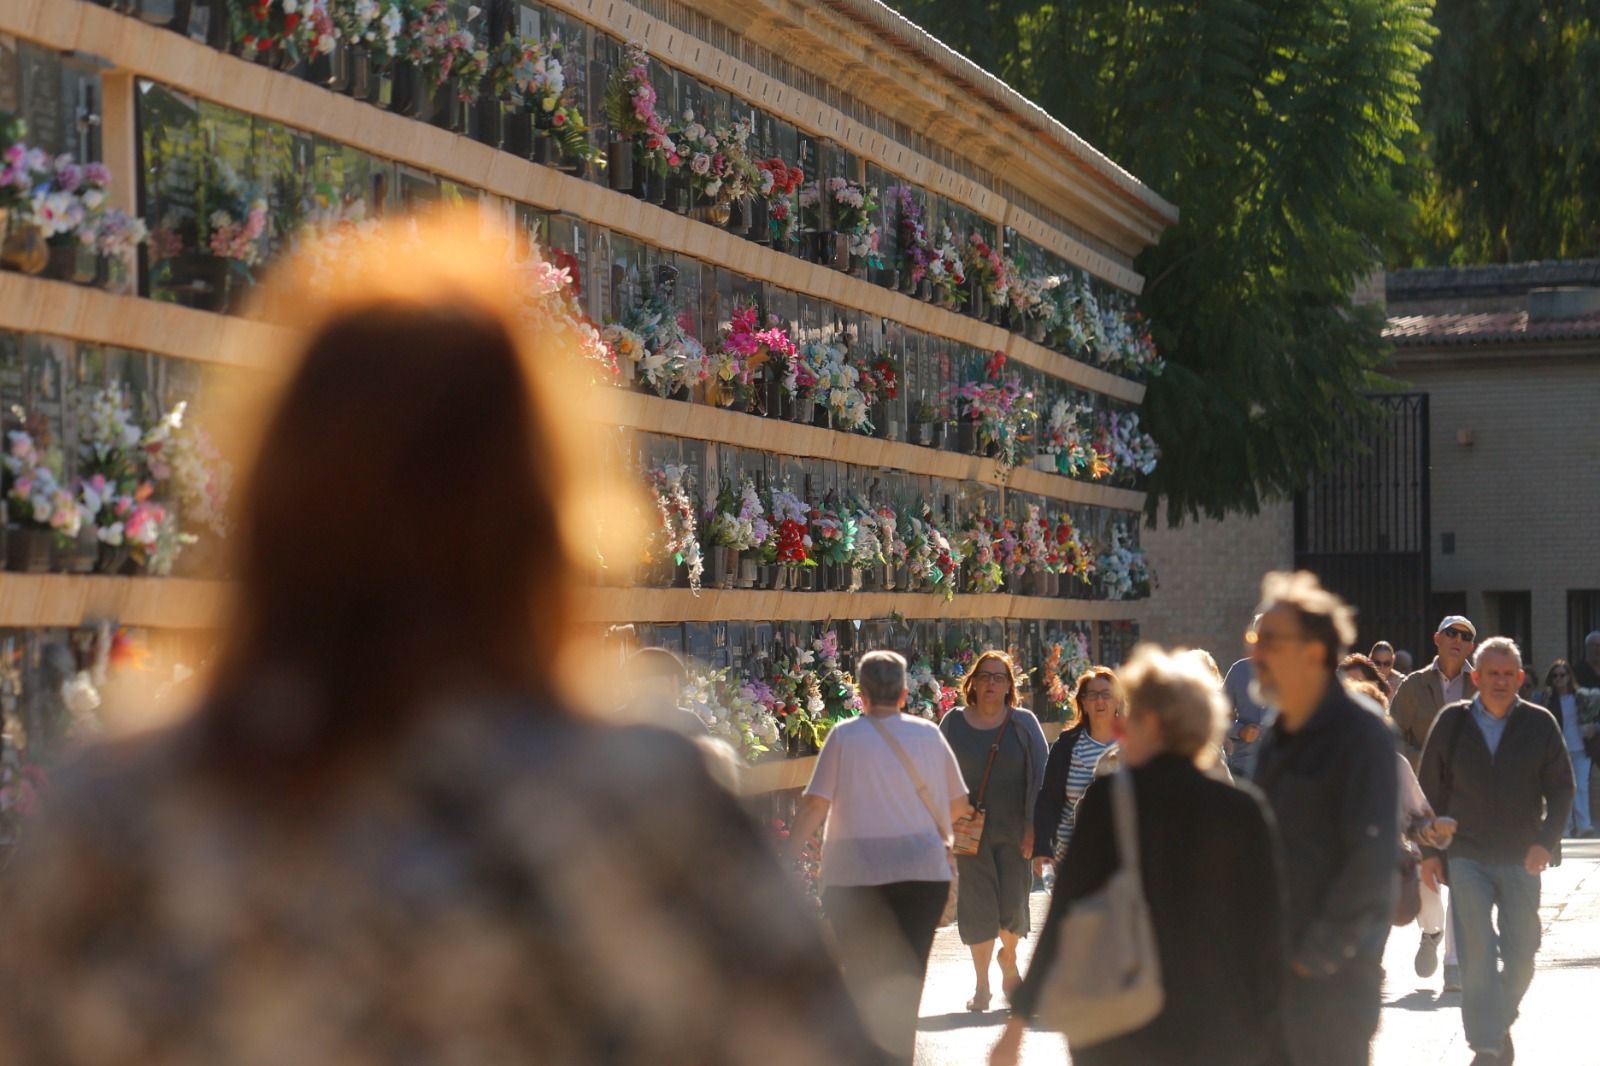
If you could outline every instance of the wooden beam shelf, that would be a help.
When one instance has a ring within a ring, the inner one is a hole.
[[[897,615],[906,619],[981,620],[1117,621],[1132,617],[1140,601],[1073,600],[990,593],[957,594],[950,602],[932,593],[866,592],[795,592],[705,588],[697,595],[688,589],[632,588],[598,588],[585,593],[582,610],[590,622],[823,621],[833,619],[874,619]]]
[[[274,350],[282,336],[277,328],[259,322],[184,308],[180,306],[16,273],[0,272],[0,328],[21,332],[43,333],[81,341],[211,363],[239,366],[260,366],[265,353]]]
[[[121,577],[94,575],[30,574],[0,571],[0,626],[11,628],[34,627],[74,627],[106,619],[122,625],[166,629],[208,629],[221,623],[229,586],[223,582],[163,577]]]
[[[1014,468],[1007,474],[996,460],[740,413],[700,404],[691,404],[630,391],[618,396],[617,412],[623,424],[644,431],[796,456],[834,461],[869,467],[887,467],[923,476],[978,482],[1071,502],[1134,511],[1144,508],[1146,498],[1143,492],[1089,483],[1028,468]]]
[[[1002,329],[735,236],[725,231],[413,119],[387,112],[83,0],[22,0],[0,7],[0,30],[60,50],[85,52],[106,58],[116,67],[206,99],[428,171],[493,195],[569,213],[651,244],[666,247],[789,290],[899,322],[913,329],[986,350],[1003,350],[1019,361],[1084,387],[1136,403],[1143,398],[1144,387],[1070,359]]]

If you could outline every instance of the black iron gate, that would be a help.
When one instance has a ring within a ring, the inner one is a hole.
[[[1430,549],[1428,397],[1424,392],[1371,397],[1383,414],[1365,435],[1364,445],[1295,500],[1295,565],[1316,573],[1323,584],[1359,608],[1359,650],[1382,638],[1411,651],[1420,665],[1431,657],[1429,603],[1431,582]]]

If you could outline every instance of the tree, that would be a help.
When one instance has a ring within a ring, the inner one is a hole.
[[[1006,80],[1180,207],[1183,217],[1136,264],[1147,280],[1139,301],[1169,366],[1147,392],[1148,424],[1164,450],[1150,498],[1167,500],[1169,519],[1257,510],[1264,500],[1292,493],[1355,445],[1364,394],[1380,383],[1382,312],[1352,305],[1354,288],[1376,266],[1386,235],[1408,218],[1406,140],[1416,134],[1413,113],[1430,33],[1430,0],[1009,0],[989,0],[976,20],[968,0],[901,0],[902,11]]]
[[[1416,194],[1422,224],[1410,239],[1396,242],[1390,262],[1421,265],[1449,262],[1511,262],[1545,258],[1573,258],[1600,254],[1600,141],[1595,135],[1600,97],[1600,10],[1593,2],[1503,0],[1438,0],[1434,21],[1439,30],[1433,58],[1422,79],[1419,151],[1431,160],[1433,170]]]

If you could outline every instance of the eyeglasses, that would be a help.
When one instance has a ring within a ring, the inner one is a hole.
[[[1439,631],[1445,636],[1470,643],[1475,641],[1475,637],[1473,633],[1454,627],[1450,627]]]
[[[975,675],[976,679],[997,682],[1009,683],[1011,679],[1011,675],[1007,672],[987,671],[978,671]]]
[[[1303,643],[1308,642],[1310,638],[1299,634],[1274,633],[1269,631],[1252,630],[1246,632],[1244,639],[1247,645],[1269,647],[1275,644],[1290,642]]]
[[[1115,694],[1110,690],[1094,690],[1085,690],[1081,697],[1083,701],[1087,702],[1092,701],[1111,700],[1115,700]]]
[[[1392,659],[1373,659],[1372,661],[1375,666],[1381,669],[1386,669],[1393,666],[1394,660]]]

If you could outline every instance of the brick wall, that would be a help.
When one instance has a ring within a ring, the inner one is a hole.
[[[1526,359],[1503,360],[1487,365],[1418,364],[1402,357],[1393,373],[1430,394],[1433,588],[1440,592],[1463,592],[1481,635],[1501,624],[1486,593],[1529,591],[1532,605],[1531,648],[1524,649],[1541,671],[1553,659],[1577,651],[1566,647],[1568,589],[1600,589],[1600,554],[1595,537],[1600,530],[1600,418],[1600,377],[1592,359],[1541,363]],[[1454,554],[1443,554],[1444,535],[1454,533]],[[1461,432],[1471,433],[1471,445],[1457,442]]]
[[[1140,537],[1160,584],[1140,612],[1141,638],[1164,644],[1204,648],[1212,653],[1224,671],[1241,653],[1241,637],[1258,599],[1261,578],[1268,570],[1286,568],[1293,562],[1293,507],[1289,501],[1270,505],[1256,516],[1232,516],[1222,521],[1191,521],[1176,529],[1166,528],[1164,515],[1159,526],[1143,530]]]

